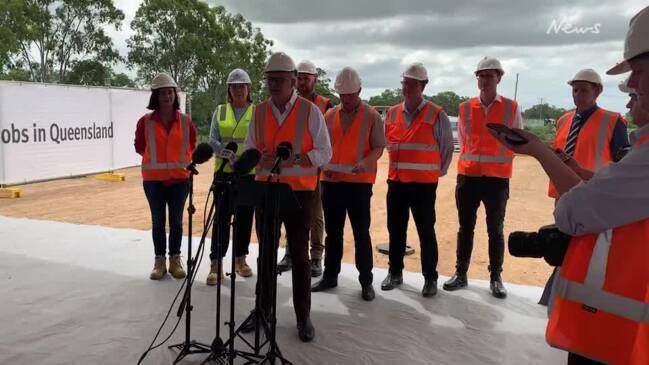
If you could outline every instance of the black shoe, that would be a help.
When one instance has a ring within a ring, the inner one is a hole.
[[[319,259],[312,259],[311,262],[311,276],[313,277],[317,277],[321,276],[323,272],[321,260]]]
[[[337,280],[335,279],[323,277],[323,278],[311,287],[311,291],[314,292],[326,291],[326,290],[337,287]]]
[[[468,286],[468,282],[466,273],[464,273],[456,272],[450,279],[443,284],[443,289],[447,291],[454,291]]]
[[[381,289],[385,291],[394,289],[397,286],[402,285],[403,281],[402,273],[396,274],[388,273],[387,277],[385,278],[381,284]]]
[[[283,272],[290,271],[292,268],[292,261],[291,256],[287,255],[285,255],[282,259],[277,265],[277,269],[280,273]]]
[[[499,279],[493,280],[491,281],[490,286],[491,291],[493,296],[497,298],[502,299],[506,298],[507,294],[507,291],[504,286],[500,278]]]
[[[308,318],[303,322],[299,322],[297,323],[298,335],[301,341],[304,342],[310,342],[314,339],[315,335],[315,330],[310,318]]]
[[[366,301],[371,301],[375,299],[375,292],[371,283],[366,285],[362,286],[362,299]]]
[[[422,291],[422,295],[425,297],[431,297],[437,294],[437,280],[430,279],[426,279]]]

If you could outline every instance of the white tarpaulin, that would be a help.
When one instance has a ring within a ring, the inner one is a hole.
[[[121,89],[115,88],[0,81],[0,184],[13,184],[106,171],[140,164],[141,158],[134,152],[133,143],[137,120],[146,112],[150,94],[148,90]],[[180,105],[184,106],[185,94],[180,94]]]

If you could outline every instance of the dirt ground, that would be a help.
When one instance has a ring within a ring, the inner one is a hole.
[[[143,191],[139,167],[117,171],[126,174],[126,182],[108,182],[96,180],[93,176],[65,179],[19,186],[22,191],[22,198],[0,200],[0,215],[18,217],[143,230],[150,230],[150,213]],[[519,156],[515,159],[505,226],[505,237],[510,232],[520,230],[530,231],[552,222],[553,201],[546,195],[547,179],[539,164],[529,157]],[[436,230],[439,248],[439,258],[438,271],[443,275],[451,276],[454,271],[458,221],[454,195],[456,176],[455,159],[448,174],[440,180],[437,193],[436,212],[437,217]],[[515,258],[506,253],[503,278],[506,282],[543,286],[551,270],[543,260]],[[387,242],[388,236],[385,198],[387,191],[387,155],[379,162],[379,170],[372,200],[372,239],[374,245]],[[488,279],[488,261],[487,238],[484,210],[482,205],[478,213],[473,254],[469,275],[470,279]],[[194,201],[197,211],[194,222],[193,234],[200,237],[203,220],[203,208],[212,176],[213,161],[198,166],[200,173],[195,180]],[[419,244],[414,222],[410,219],[407,242],[415,248],[415,253],[405,257],[406,270],[420,272]],[[345,232],[344,262],[353,263],[354,257],[351,228],[347,220]],[[374,250],[374,264],[379,267],[387,267],[388,257]],[[376,277],[374,282],[384,279]]]

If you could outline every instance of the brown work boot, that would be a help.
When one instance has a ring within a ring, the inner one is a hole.
[[[181,256],[179,255],[174,255],[169,257],[169,271],[172,276],[177,279],[181,279],[185,278],[186,274],[183,268],[182,263]]]
[[[150,279],[153,280],[159,280],[163,278],[166,274],[167,273],[166,262],[166,257],[164,256],[156,256],[155,258],[154,267],[150,274]]]
[[[221,260],[213,259],[211,262],[210,272],[207,277],[206,282],[206,284],[212,286],[217,285],[217,283],[221,281],[224,277],[222,267],[222,263],[221,265],[221,269],[219,272],[219,261]]]
[[[252,270],[248,265],[246,261],[246,256],[244,255],[245,256],[236,257],[235,262],[235,269],[238,274],[243,277],[249,277],[253,274]]]

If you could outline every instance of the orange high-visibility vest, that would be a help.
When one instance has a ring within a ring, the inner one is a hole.
[[[407,128],[403,116],[403,103],[391,107],[387,113],[385,128],[387,147],[389,155],[389,168],[388,179],[393,181],[427,183],[436,183],[439,179],[441,163],[439,144],[434,135],[434,127],[442,108],[427,100],[427,102]]]
[[[330,99],[324,97],[316,94],[314,99],[313,102],[324,115],[327,110],[327,106],[329,105]]]
[[[274,153],[281,142],[292,142],[293,154],[305,154],[314,148],[313,139],[308,128],[311,103],[307,100],[298,96],[286,118],[280,126],[271,109],[270,100],[258,104],[255,111],[256,148],[260,151],[268,150]],[[289,184],[294,191],[314,191],[316,187],[318,178],[318,170],[315,166],[295,165],[282,166],[279,177],[275,177],[272,181]],[[256,181],[266,181],[271,172],[258,166],[256,172]]]
[[[332,157],[329,163],[322,168],[323,172],[321,176],[321,181],[338,182],[374,183],[376,178],[377,164],[376,160],[371,166],[370,171],[352,174],[352,167],[372,151],[371,138],[372,116],[377,113],[374,108],[362,102],[357,111],[347,131],[343,131],[340,113],[342,108],[339,106],[329,110],[326,114],[325,118],[332,146]],[[327,176],[326,172],[334,172],[331,177]]]
[[[600,108],[598,108],[584,123],[579,132],[573,156],[580,166],[592,171],[597,171],[602,167],[610,163],[613,159],[610,149],[610,141],[612,137],[615,126],[620,114]],[[565,149],[569,133],[575,113],[574,109],[560,117],[557,122],[557,130],[553,145],[554,148]],[[551,182],[549,182],[548,195],[556,199],[560,196]]]
[[[152,117],[153,113],[149,113],[144,116],[144,128],[146,144],[145,151],[142,157],[142,163],[141,168],[143,180],[157,180],[161,181],[173,179],[181,179],[189,177],[189,171],[185,168],[191,163],[190,134],[190,130],[188,117],[182,113],[178,113],[180,119],[170,122],[173,124],[169,133],[163,124],[158,122]]]
[[[458,127],[462,130],[463,139],[458,164],[458,174],[470,176],[485,176],[505,178],[511,178],[512,170],[513,152],[507,148],[488,132],[487,123],[500,123],[512,128],[515,119],[518,106],[516,101],[501,96],[501,101],[494,100],[486,117],[479,98],[475,97],[460,104],[459,109]]]

